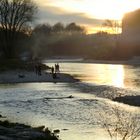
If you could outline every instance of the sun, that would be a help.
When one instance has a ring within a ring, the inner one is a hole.
[[[92,2],[89,0],[84,0],[80,3],[82,4],[77,5],[77,13],[78,11],[78,10],[82,12],[84,12],[89,16],[93,18],[102,19],[112,19],[121,20],[123,17],[125,13],[132,11],[136,9],[139,9],[140,7],[140,0],[132,0],[134,1],[128,0],[93,0]]]
[[[65,15],[73,14],[72,15],[76,14],[75,15],[79,14],[79,19],[72,18],[74,19],[74,22],[76,22],[81,25],[86,27],[88,31],[87,34],[94,33],[101,31],[103,31],[111,33],[110,29],[103,28],[101,22],[107,19],[112,20],[119,20],[120,23],[125,13],[133,11],[137,9],[140,9],[140,0],[38,0],[33,0],[40,6],[45,7],[46,5],[46,9],[49,7],[54,8],[51,12],[53,11],[53,15],[54,13],[58,16]],[[94,19],[99,19],[100,23],[94,23]],[[86,19],[80,23],[82,21],[78,20],[81,19]],[[93,18],[93,25],[92,22],[87,22],[89,21],[87,20],[92,21]],[[119,30],[119,33],[121,33],[121,27]],[[65,23],[65,18],[61,21],[64,21]],[[58,10],[59,8],[59,12]]]

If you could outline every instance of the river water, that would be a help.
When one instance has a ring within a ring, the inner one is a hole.
[[[76,83],[32,83],[10,84],[0,84],[0,113],[6,116],[10,120],[17,122],[21,122],[35,126],[40,125],[44,125],[52,129],[61,129],[60,138],[63,140],[78,140],[82,139],[91,140],[95,139],[98,140],[108,140],[109,138],[107,134],[104,130],[100,125],[100,118],[99,114],[105,110],[110,110],[113,106],[118,106],[121,110],[134,113],[135,112],[139,112],[140,108],[123,104],[121,103],[114,102],[104,97],[108,96],[115,96],[116,94],[135,95],[135,94],[140,95],[140,66],[126,65],[97,64],[91,63],[83,63],[77,62],[73,63],[69,62],[62,63],[59,63],[61,72],[70,74],[81,81]],[[55,99],[45,100],[45,98],[53,98],[66,97],[71,95],[75,98],[67,99]],[[52,62],[46,62],[47,65],[52,66],[55,64]]]

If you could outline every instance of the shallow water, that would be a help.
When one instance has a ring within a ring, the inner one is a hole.
[[[64,140],[78,140],[82,139],[91,140],[95,139],[98,140],[105,140],[109,138],[99,124],[99,113],[105,110],[110,110],[110,108],[115,106],[119,106],[122,110],[130,112],[139,112],[139,108],[114,102],[104,97],[106,95],[113,95],[121,93],[124,94],[140,94],[139,75],[140,67],[131,66],[115,65],[94,64],[80,63],[60,63],[60,70],[63,72],[69,73],[73,75],[82,81],[78,83],[37,83],[0,85],[0,109],[2,114],[6,116],[11,120],[16,122],[17,121],[33,125],[45,125],[51,129],[55,129],[59,128],[61,131],[60,138]],[[71,95],[75,98],[67,99],[59,99],[45,100],[46,97],[66,97]],[[47,63],[51,66],[55,63]],[[115,81],[114,79],[117,79],[115,78],[119,78]]]
[[[140,65],[134,65],[136,66],[128,65],[120,65],[106,64],[102,64],[84,63],[60,63],[61,69],[62,71],[73,75],[77,78],[84,82],[92,84],[103,85],[109,85],[117,87],[125,88],[129,88],[135,90],[140,90]],[[49,63],[49,65],[53,65],[53,63]]]

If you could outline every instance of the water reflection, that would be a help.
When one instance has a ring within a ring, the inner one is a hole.
[[[93,69],[92,73],[90,74],[94,77],[93,78],[91,82],[95,82],[108,85],[113,85],[117,87],[124,87],[124,69],[123,65],[116,65],[118,66],[114,65],[116,66],[112,65],[98,65],[95,67],[94,65],[90,65]],[[96,70],[96,74],[95,72]]]
[[[70,74],[81,80],[83,82],[100,85],[109,85],[117,87],[125,88],[129,88],[139,90],[140,88],[140,79],[139,72],[140,74],[140,69],[139,65],[138,67],[126,65],[105,64],[84,63],[60,63],[60,68],[62,72]],[[47,65],[51,65],[50,66],[54,65],[54,63],[47,63]]]

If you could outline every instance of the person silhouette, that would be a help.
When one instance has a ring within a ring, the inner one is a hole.
[[[55,64],[55,74],[57,71],[57,64]]]
[[[38,75],[42,76],[41,75],[41,65],[38,65]]]
[[[36,63],[35,68],[35,72],[38,76],[38,65]]]
[[[59,64],[57,64],[59,63],[55,64],[55,72],[59,72]]]
[[[52,65],[51,71],[53,75],[54,72],[54,67]]]
[[[60,67],[58,63],[57,64],[57,72],[60,72]]]

